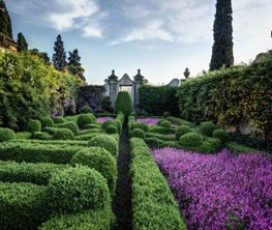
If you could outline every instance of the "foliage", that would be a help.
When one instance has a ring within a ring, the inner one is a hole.
[[[55,44],[54,48],[53,61],[54,66],[56,70],[60,71],[64,71],[67,65],[66,56],[66,52],[64,48],[64,44],[62,40],[61,35],[58,35]]]
[[[68,69],[73,75],[78,76],[83,80],[85,81],[85,77],[83,75],[85,70],[82,67],[80,62],[81,58],[79,55],[78,49],[76,49],[72,51],[74,52],[69,52],[68,63]]]
[[[12,39],[13,38],[12,29],[12,25],[10,16],[8,10],[4,1],[5,0],[0,0],[0,8],[4,10],[1,10],[0,13],[0,32]]]
[[[181,136],[186,135],[184,134],[188,133],[192,132],[192,129],[189,127],[184,125],[180,125],[182,126],[177,127],[176,132],[176,139],[179,140]]]
[[[16,135],[16,139],[21,139],[26,140],[31,139],[32,135],[30,132],[24,131],[22,132],[17,132]]]
[[[60,170],[52,174],[47,187],[47,196],[49,209],[54,213],[73,213],[82,211],[87,210],[100,210],[106,207],[111,202],[110,193],[107,184],[106,180],[100,173],[93,169],[83,166],[78,166],[71,168]]]
[[[224,130],[222,129],[216,129],[213,133],[213,137],[216,138],[220,139],[224,144],[229,142],[230,140],[229,134]]]
[[[163,113],[163,117],[166,118],[171,116],[171,113],[166,111],[166,112]]]
[[[141,129],[145,132],[148,132],[149,128],[149,126],[144,122],[137,122],[132,125],[132,129]]]
[[[90,113],[88,114],[81,114],[78,118],[77,122],[79,127],[82,128],[83,128],[87,125],[96,121],[96,119],[94,115]]]
[[[203,76],[185,81],[179,88],[177,95],[179,99],[179,105],[181,117],[187,120],[197,123],[204,121],[211,120],[223,127],[230,126],[238,128],[241,123],[251,123],[256,134],[260,133],[267,138],[272,136],[272,121],[271,117],[272,91],[272,56],[268,55],[265,59],[257,63],[254,63],[249,66],[243,67],[237,67],[230,69],[223,70],[207,74]]]
[[[199,135],[195,133],[188,133],[180,137],[179,141],[181,146],[185,148],[196,147],[197,147],[201,146],[203,142],[203,138]]]
[[[15,229],[22,230],[26,229],[33,230],[37,228],[42,221],[45,215],[44,212],[44,208],[43,204],[44,200],[45,188],[44,186],[40,186],[34,185],[30,183],[4,183],[0,182],[0,198],[1,202],[0,209],[0,223],[1,229],[6,230]]]
[[[155,125],[158,123],[159,119],[160,118],[137,118],[137,123],[145,123],[150,126]]]
[[[151,155],[148,147],[142,139],[132,138],[130,142],[132,158],[130,170],[130,174],[132,183],[132,209],[133,211],[132,216],[133,220],[132,224],[132,228],[136,230],[149,229],[165,229],[174,230],[178,229],[181,230],[186,229],[186,225],[180,217],[179,209],[177,204],[167,183],[153,159]]]
[[[48,116],[46,117],[44,117],[40,119],[42,127],[42,128],[49,127],[53,127],[54,126],[54,122],[52,118]]]
[[[226,144],[227,148],[232,152],[237,154],[244,153],[249,153],[258,152],[255,149],[244,146],[233,142],[230,142]]]
[[[116,125],[109,125],[108,127],[107,125],[106,132],[109,134],[118,134],[119,133],[118,129]]]
[[[126,117],[131,113],[135,111],[134,110],[131,99],[128,92],[119,92],[117,97],[115,107],[115,111],[117,112],[121,111]]]
[[[51,140],[52,138],[53,137],[49,134],[45,132],[34,132],[33,137],[32,135],[33,139],[47,140]]]
[[[40,132],[41,130],[41,122],[38,120],[30,120],[28,123],[27,131],[28,131],[33,134],[36,132]]]
[[[149,130],[149,132],[164,134],[170,134],[175,133],[175,128],[173,127],[163,127],[159,125],[153,125],[155,126],[151,126]]]
[[[167,111],[174,115],[178,115],[178,107],[177,100],[175,96],[177,91],[177,87],[162,86],[158,87],[152,86],[143,86],[139,88],[139,100],[140,106],[143,110],[149,114],[158,115],[163,115],[164,112]]]
[[[53,137],[54,140],[67,140],[72,139],[74,138],[74,134],[70,129],[66,128],[61,128],[59,129],[58,129],[54,132]]]
[[[81,150],[74,155],[70,162],[72,165],[81,164],[79,165],[87,166],[96,170],[101,173],[102,176],[104,176],[108,183],[109,189],[112,195],[113,193],[114,195],[116,185],[117,177],[117,166],[116,161],[113,157],[110,152],[109,153],[106,149],[99,147],[89,147],[89,148]]]
[[[214,24],[214,42],[212,50],[212,56],[210,66],[211,71],[220,69],[222,66],[228,67],[232,66],[234,62],[233,49],[233,39],[232,32],[233,34],[232,21],[232,7],[231,0],[217,0],[216,9],[215,19]]]
[[[19,33],[18,36],[17,40],[18,48],[17,47],[18,52],[24,52],[28,50],[28,44],[23,34],[21,33]]]
[[[104,148],[108,151],[116,158],[117,158],[118,154],[118,144],[116,140],[112,137],[109,135],[99,135],[94,137],[88,142],[89,146],[95,146]]]
[[[144,139],[145,139],[145,133],[143,129],[138,128],[134,128],[131,133],[131,137],[139,138]]]
[[[65,118],[64,118],[60,116],[56,116],[51,118],[53,119],[53,120],[55,124],[64,123],[66,122]]]
[[[102,123],[102,128],[106,130],[107,127],[110,126],[116,126],[117,128],[117,124],[115,120],[111,119],[106,119],[108,120],[104,121],[103,125]]]
[[[92,109],[88,106],[87,105],[85,106],[81,109],[80,113],[84,113],[89,114],[87,113],[92,113]]]
[[[200,133],[206,136],[211,137],[213,136],[213,132],[217,129],[219,128],[213,123],[211,122],[202,122],[199,127],[199,129]]]
[[[161,122],[160,123],[159,125],[165,128],[170,128],[171,126],[171,122],[166,120],[165,120]]]
[[[236,156],[226,149],[214,155],[203,155],[196,153],[171,148],[153,150],[154,157],[161,169],[165,174],[171,188],[180,206],[182,212],[187,221],[188,229],[201,229],[204,225],[206,229],[227,229],[225,226],[231,222],[231,227],[228,229],[242,229],[237,227],[244,225],[244,229],[268,229],[271,225],[271,197],[272,165],[271,158],[265,156],[261,154],[242,154]],[[230,214],[234,215],[237,221],[232,222],[230,218]]]
[[[0,142],[3,142],[11,140],[15,138],[15,134],[13,130],[8,128],[0,128]]]
[[[70,121],[62,123],[55,125],[59,128],[64,128],[68,129],[72,131],[74,135],[77,135],[79,133],[79,129],[77,124],[76,123],[72,121]]]

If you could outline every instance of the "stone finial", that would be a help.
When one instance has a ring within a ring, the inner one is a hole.
[[[112,70],[112,75],[115,75],[115,70]]]
[[[188,66],[185,70],[184,75],[186,79],[188,79],[190,75],[190,72]]]
[[[138,75],[141,75],[141,69],[138,69]]]

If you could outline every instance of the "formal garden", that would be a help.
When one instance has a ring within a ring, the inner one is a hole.
[[[4,1],[0,0],[1,37],[0,64],[0,230],[109,230],[113,229],[126,230],[193,230],[197,229],[212,230],[272,230],[272,51],[263,54],[250,64],[234,65],[230,57],[220,63],[220,59],[213,53],[210,70],[195,78],[186,78],[177,86],[166,85],[158,86],[147,84],[139,71],[135,78],[135,94],[127,90],[127,85],[120,86],[116,98],[102,86],[87,85],[77,49],[70,53],[68,64],[59,58],[64,51],[62,37],[58,36],[55,45],[55,52],[52,64],[47,54],[35,49],[29,50],[24,36],[19,33],[17,42],[13,42],[10,19]],[[108,84],[118,84],[114,71],[108,79]],[[219,13],[222,1],[218,0],[217,9]],[[215,40],[214,51],[218,51],[218,44]],[[131,79],[124,77],[120,82]],[[223,49],[230,48],[223,44]],[[2,33],[7,34],[1,39]]]

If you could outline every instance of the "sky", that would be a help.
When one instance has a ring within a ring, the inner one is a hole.
[[[52,57],[54,43],[58,34],[62,35],[66,52],[79,49],[82,64],[85,69],[85,76],[89,84],[102,85],[113,68],[120,79],[126,73],[131,77],[136,75],[137,69],[141,69],[142,74],[153,84],[160,85],[167,84],[174,78],[184,78],[183,73],[186,67],[190,69],[192,77],[199,75],[204,70],[208,71],[212,51],[213,39],[213,26],[216,0],[86,0],[5,0],[12,19],[14,38],[20,32],[24,33],[30,48],[37,48],[41,51],[46,52]],[[272,27],[272,7],[271,0],[234,0],[233,4],[234,54],[236,64],[252,62],[258,53],[267,51],[272,48],[272,41],[270,34]]]

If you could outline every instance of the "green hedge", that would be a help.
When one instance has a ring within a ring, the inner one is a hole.
[[[66,122],[55,125],[60,128],[64,128],[68,129],[72,131],[74,135],[77,135],[79,131],[79,129],[76,123],[72,121],[68,121],[70,122]]]
[[[177,91],[177,87],[161,86],[158,87],[154,86],[143,86],[139,88],[139,100],[140,106],[143,110],[149,114],[158,115],[163,115],[165,111],[167,111],[174,115],[179,115],[177,99],[175,96]]]
[[[77,122],[78,126],[82,129],[86,127],[85,126],[90,124],[96,121],[96,120],[95,116],[91,113],[87,113],[89,114],[81,114],[78,118]]]
[[[61,128],[57,130],[56,130],[53,135],[53,139],[56,140],[69,140],[74,139],[74,134],[70,129],[66,128]]]
[[[144,130],[139,128],[134,128],[132,132],[131,133],[131,137],[135,137],[145,139],[145,135],[146,137]]]
[[[46,132],[35,132],[33,135],[33,139],[46,140],[51,140],[53,137],[49,134]]]
[[[265,59],[257,63],[254,63],[249,66],[243,67],[235,67],[231,69],[226,69],[210,73],[200,77],[187,80],[179,87],[177,94],[179,101],[180,114],[182,118],[198,123],[202,121],[211,120],[217,123],[221,126],[233,126],[238,127],[241,121],[254,121],[256,128],[260,129],[266,137],[272,137],[272,131],[271,107],[272,101],[272,55],[268,55]]]
[[[54,122],[52,118],[50,117],[42,117],[44,118],[40,119],[42,127],[42,128],[49,127],[53,127],[54,126]]]
[[[41,130],[41,122],[38,120],[31,120],[28,122],[27,131],[28,131],[33,134],[35,132],[40,132]]]
[[[166,134],[174,134],[176,130],[176,128],[172,127],[163,127],[159,125],[153,125],[155,126],[151,126],[149,130],[149,132],[155,133]]]
[[[80,146],[88,146],[88,142],[87,141],[71,140],[31,140],[18,139],[10,141],[10,142],[14,143],[18,143],[35,144],[40,144],[59,145],[63,145]]]
[[[24,229],[33,230],[37,228],[46,216],[44,212],[45,207],[44,203],[46,191],[46,187],[34,185],[30,183],[6,183],[0,182],[0,222],[1,230],[9,230],[13,229],[20,230],[26,230]]]
[[[80,150],[85,147],[81,146],[61,145],[30,143],[24,142],[18,143],[20,142],[12,142],[8,143],[4,143],[0,145],[0,160],[13,160],[19,162],[30,162],[34,163],[39,162],[47,162],[61,164],[65,164],[70,161],[74,154]]]
[[[116,112],[121,112],[126,116],[127,116],[131,113],[135,111],[134,110],[130,96],[128,92],[119,92],[116,100],[115,109]]]
[[[165,178],[161,173],[151,154],[149,149],[143,140],[136,138],[132,138],[130,141],[132,158],[130,172],[132,184],[132,204],[133,230],[151,229],[159,229],[178,230],[186,229],[186,225],[180,216],[179,208]]]
[[[74,155],[70,162],[73,165],[80,164],[84,166],[87,166],[96,170],[102,174],[107,180],[108,184],[111,194],[114,194],[116,185],[117,177],[117,165],[116,161],[109,151],[108,153],[106,149],[99,147],[89,147],[89,148],[81,150]]]
[[[15,138],[15,133],[12,129],[6,128],[0,128],[0,142],[3,142],[11,140]]]
[[[52,173],[59,169],[61,169],[66,167],[68,166],[63,165],[48,163],[27,163],[23,162],[21,163],[5,161],[0,161],[0,181],[5,182],[28,182],[39,185],[46,185]]]

